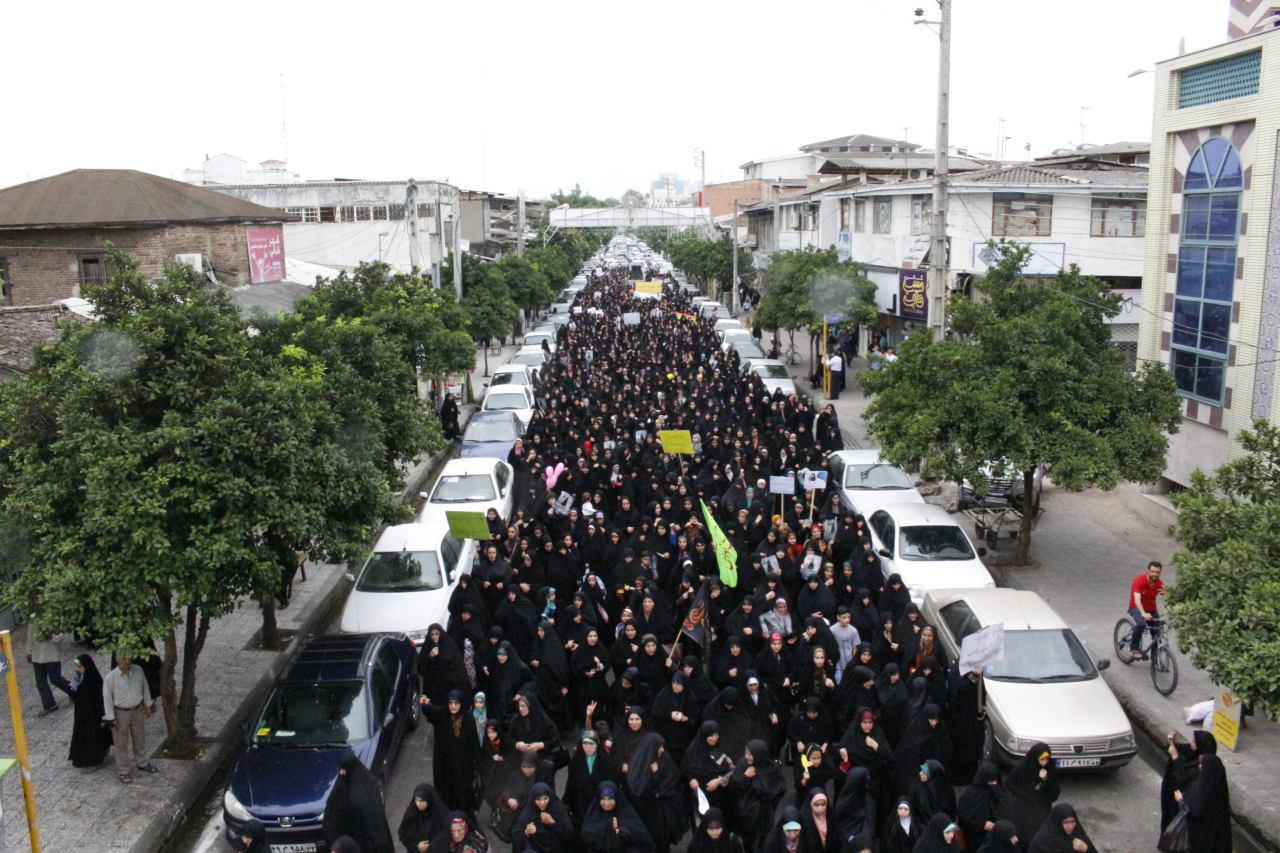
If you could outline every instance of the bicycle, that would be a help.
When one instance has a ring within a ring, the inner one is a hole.
[[[1175,691],[1178,681],[1178,672],[1176,659],[1163,619],[1146,620],[1148,628],[1143,639],[1143,645],[1139,650],[1151,664],[1151,676],[1154,687],[1162,696],[1169,696]],[[1129,665],[1136,659],[1131,650],[1131,639],[1135,627],[1132,618],[1126,616],[1116,623],[1113,634],[1114,649],[1117,657],[1124,664]]]
[[[792,341],[785,352],[785,360],[788,365],[794,366],[801,364],[801,353],[797,345]]]

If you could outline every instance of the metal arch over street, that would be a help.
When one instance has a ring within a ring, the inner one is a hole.
[[[709,229],[713,228],[709,207],[681,207],[659,208],[637,206],[632,207],[584,208],[559,207],[550,210],[550,225],[555,228],[636,228],[643,227],[680,228],[691,227]]]

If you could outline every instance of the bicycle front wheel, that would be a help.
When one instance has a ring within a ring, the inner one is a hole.
[[[1132,620],[1128,618],[1122,618],[1116,624],[1113,634],[1114,650],[1117,658],[1124,664],[1128,665],[1132,663],[1134,658],[1130,646],[1134,626]]]
[[[1152,650],[1151,671],[1152,678],[1155,688],[1161,695],[1168,696],[1176,690],[1178,679],[1176,657],[1167,642],[1159,642],[1154,645]]]

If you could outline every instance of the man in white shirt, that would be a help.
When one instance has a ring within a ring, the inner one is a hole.
[[[153,713],[150,690],[141,668],[133,667],[131,658],[117,655],[117,666],[105,677],[103,685],[104,709],[104,721],[111,724],[118,780],[125,785],[132,782],[130,762],[130,745],[132,745],[132,760],[137,769],[146,773],[155,773],[159,770],[147,757],[145,733],[145,720]]]
[[[831,372],[831,383],[829,399],[834,400],[839,398],[839,394],[843,390],[845,382],[844,365],[844,361],[842,356],[837,349],[828,359],[826,363]]]
[[[59,645],[60,635],[45,637],[37,633],[33,627],[31,635],[31,644],[27,659],[33,666],[37,690],[43,707],[37,716],[43,716],[58,710],[60,706],[53,695],[50,685],[55,686],[67,695],[69,699],[73,698],[70,685],[61,673],[62,657]]]

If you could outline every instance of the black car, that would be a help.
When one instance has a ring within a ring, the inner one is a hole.
[[[419,690],[414,647],[404,634],[343,634],[314,638],[303,645],[287,662],[249,732],[242,754],[237,759],[223,799],[226,839],[239,849],[240,830],[252,817],[264,823],[274,853],[318,853],[327,849],[320,831],[325,802],[337,777],[340,758],[349,748],[384,782],[407,733],[420,722]]]

